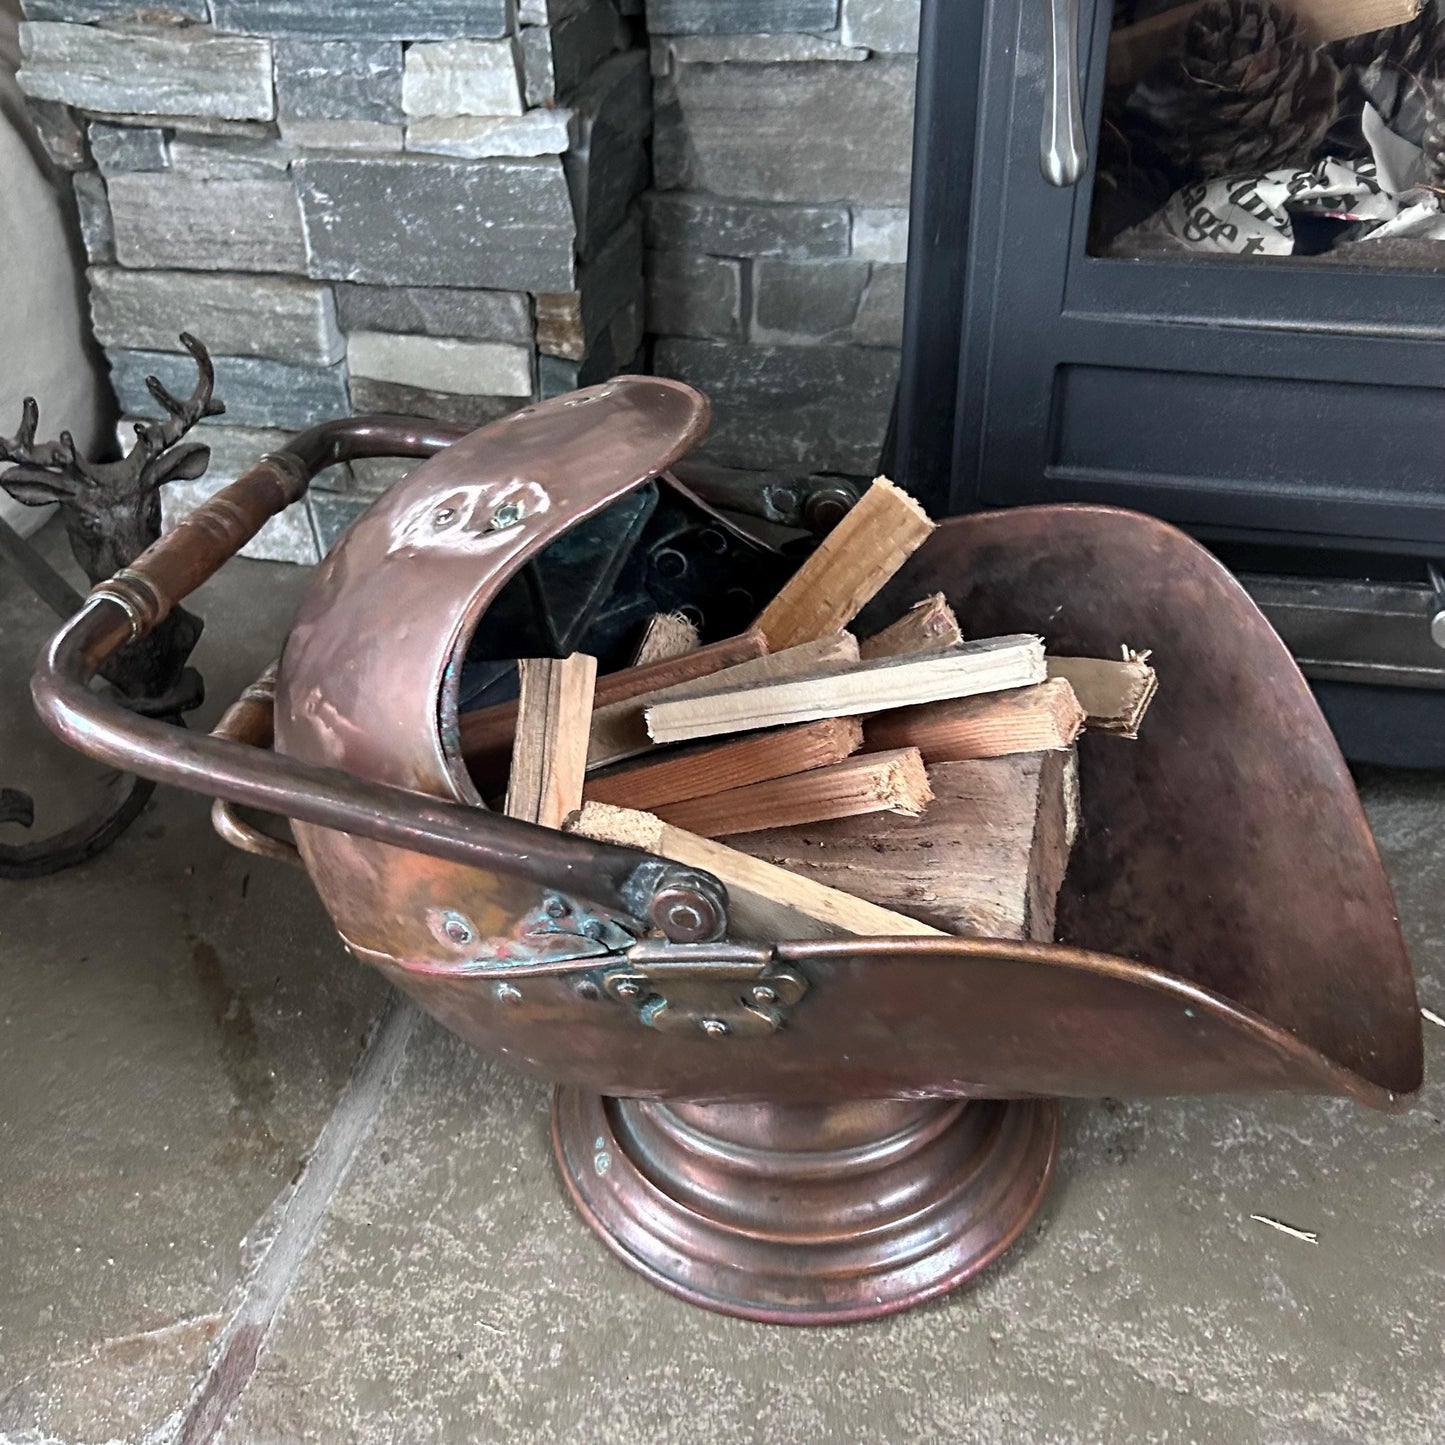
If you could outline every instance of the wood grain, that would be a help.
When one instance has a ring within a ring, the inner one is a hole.
[[[565,659],[527,659],[519,661],[520,681],[518,723],[504,810],[507,816],[559,829],[566,817],[581,807],[597,665],[595,657],[576,652]]]
[[[825,719],[795,727],[751,735],[735,741],[672,751],[656,761],[644,761],[587,781],[585,799],[647,810],[841,762],[863,747],[863,725],[856,719]]]
[[[848,759],[833,765],[672,804],[654,810],[665,823],[711,838],[883,812],[918,817],[933,798],[921,755],[916,748],[902,748]]]
[[[639,667],[679,657],[694,651],[700,646],[700,636],[696,627],[680,612],[654,614],[645,626],[633,665]]]
[[[828,673],[858,662],[858,642],[849,632],[840,631],[780,652],[770,652],[721,671],[679,682],[648,694],[598,708],[593,719],[589,767],[597,768],[651,751],[653,744],[644,716],[648,707],[662,702],[689,698],[714,689],[728,690],[815,673]]]
[[[724,883],[729,893],[729,938],[735,941],[775,943],[780,940],[853,936],[936,936],[942,931],[918,920],[774,866],[729,847],[670,826],[651,814],[590,802],[568,823],[568,830],[598,841],[638,848],[664,858],[707,871]]]
[[[966,644],[943,652],[879,660],[836,671],[762,683],[734,691],[709,690],[699,695],[652,702],[646,709],[647,729],[655,742],[670,742],[807,721],[829,716],[852,716],[1029,685],[1045,680],[1043,645],[1038,637],[1022,634]]]
[[[1136,738],[1141,724],[1158,686],[1156,672],[1143,658],[1133,657],[1121,660],[1048,656],[1047,662],[1049,679],[1063,679],[1069,682],[1085,712],[1087,728]]]
[[[971,698],[957,699],[879,714],[868,720],[864,731],[869,750],[917,747],[928,764],[999,757],[1019,753],[1059,750],[1072,746],[1084,728],[1085,713],[1070,685],[1063,677],[1029,687]]]
[[[935,525],[911,497],[880,476],[756,619],[774,652],[844,628],[901,567],[934,530]]]
[[[917,603],[892,624],[860,643],[860,657],[865,661],[884,657],[906,655],[955,646],[962,641],[962,632],[955,614],[942,593],[936,593]]]
[[[705,646],[682,656],[643,666],[618,670],[598,678],[593,703],[599,708],[721,670],[767,653],[766,640],[759,631],[753,629]],[[510,701],[463,714],[458,722],[460,748],[474,780],[483,787],[505,776],[517,723],[517,702]]]
[[[740,835],[735,848],[833,888],[846,891],[954,933],[1049,942],[1053,937],[1057,899],[1078,825],[1077,765],[1073,750],[935,765],[927,770],[934,798],[922,818],[910,819],[890,814]]]

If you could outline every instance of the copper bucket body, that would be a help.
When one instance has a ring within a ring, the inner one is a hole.
[[[922,595],[942,590],[974,636],[1035,631],[1059,655],[1118,655],[1121,645],[1152,648],[1160,692],[1138,741],[1086,736],[1079,750],[1085,829],[1067,874],[1056,945],[979,938],[651,941],[627,890],[660,862],[526,828],[486,813],[461,757],[456,710],[460,657],[503,583],[565,531],[671,465],[705,430],[707,403],[680,383],[629,377],[524,411],[451,444],[376,503],[317,569],[286,644],[275,689],[275,755],[251,752],[260,782],[241,784],[238,764],[196,764],[180,782],[289,813],[305,864],[347,947],[482,1051],[558,1084],[553,1132],[563,1177],[584,1216],[627,1263],[688,1300],[747,1317],[801,1323],[855,1319],[902,1309],[973,1276],[1019,1236],[1046,1191],[1057,1143],[1057,1097],[1282,1091],[1348,1096],[1377,1109],[1401,1108],[1421,1084],[1422,1038],[1413,982],[1387,881],[1348,772],[1325,722],[1286,649],[1236,581],[1191,539],[1152,518],[1096,507],[1053,506],[953,518],[942,525],[862,619],[880,627]],[[709,989],[738,1007],[773,979],[794,988],[785,1019],[720,1038],[654,1027],[617,984],[622,977],[656,990]],[[36,694],[63,736],[101,757],[137,759],[75,720],[82,701],[39,679]],[[305,801],[306,779],[345,777],[373,786],[367,812]],[[449,842],[435,818],[486,843]],[[57,642],[51,672],[77,667]],[[394,822],[410,793],[411,830]]]

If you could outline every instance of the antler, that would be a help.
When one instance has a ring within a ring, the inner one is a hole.
[[[179,400],[154,376],[146,377],[147,390],[166,413],[164,420],[135,422],[137,443],[119,462],[91,464],[78,452],[70,432],[62,432],[55,443],[35,443],[39,407],[33,398],[25,398],[20,429],[14,438],[0,438],[0,458],[20,464],[0,474],[0,484],[20,502],[33,506],[56,500],[76,500],[85,490],[98,489],[113,493],[157,487],[172,479],[191,479],[204,473],[210,450],[199,444],[172,450],[185,434],[203,418],[224,413],[224,404],[214,399],[214,369],[206,348],[190,334],[181,332],[179,339],[198,367],[198,381],[189,399]]]

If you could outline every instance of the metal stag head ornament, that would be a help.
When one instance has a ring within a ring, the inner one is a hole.
[[[627,377],[520,412],[441,449],[360,518],[313,576],[281,657],[272,716],[267,688],[256,689],[219,738],[190,740],[184,760],[141,720],[110,715],[82,687],[104,653],[210,573],[329,459],[362,445],[425,451],[412,422],[335,423],[326,448],[304,436],[242,478],[203,528],[167,538],[66,627],[36,674],[36,701],[54,728],[84,750],[218,796],[289,815],[303,861],[348,948],[481,1050],[557,1083],[553,1140],[564,1180],[583,1215],[624,1262],[664,1288],[707,1307],[760,1320],[819,1324],[889,1314],[972,1277],[1018,1238],[1045,1194],[1057,1151],[1057,1097],[1286,1090],[1347,1096],[1376,1109],[1399,1108],[1420,1085],[1422,1045],[1413,982],[1386,880],[1343,760],[1294,662],[1251,601],[1214,559],[1181,533],[1143,516],[1095,507],[1042,507],[945,521],[873,604],[866,625],[883,626],[919,596],[941,590],[979,634],[1039,632],[1056,652],[1103,656],[1125,638],[1152,646],[1162,685],[1149,726],[1134,744],[1086,738],[1080,754],[1087,823],[1062,894],[1057,944],[983,938],[732,938],[721,885],[649,855],[538,828],[486,811],[461,757],[457,719],[459,661],[505,581],[567,531],[665,470],[703,435],[710,407],[691,387],[657,378]],[[718,910],[718,939],[692,943],[665,901],[700,898]],[[658,1027],[667,1016],[720,1017],[762,1003],[762,1026],[719,1030]]]

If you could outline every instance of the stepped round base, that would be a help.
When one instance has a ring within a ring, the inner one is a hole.
[[[554,1094],[552,1139],[565,1182],[583,1217],[619,1257],[658,1286],[708,1309],[765,1322],[800,1324],[842,1323],[895,1313],[959,1285],[989,1265],[1016,1240],[1044,1198],[1057,1149],[1058,1109],[1054,1102],[874,1101],[808,1108],[761,1105],[706,1105],[607,1098],[564,1086]]]

